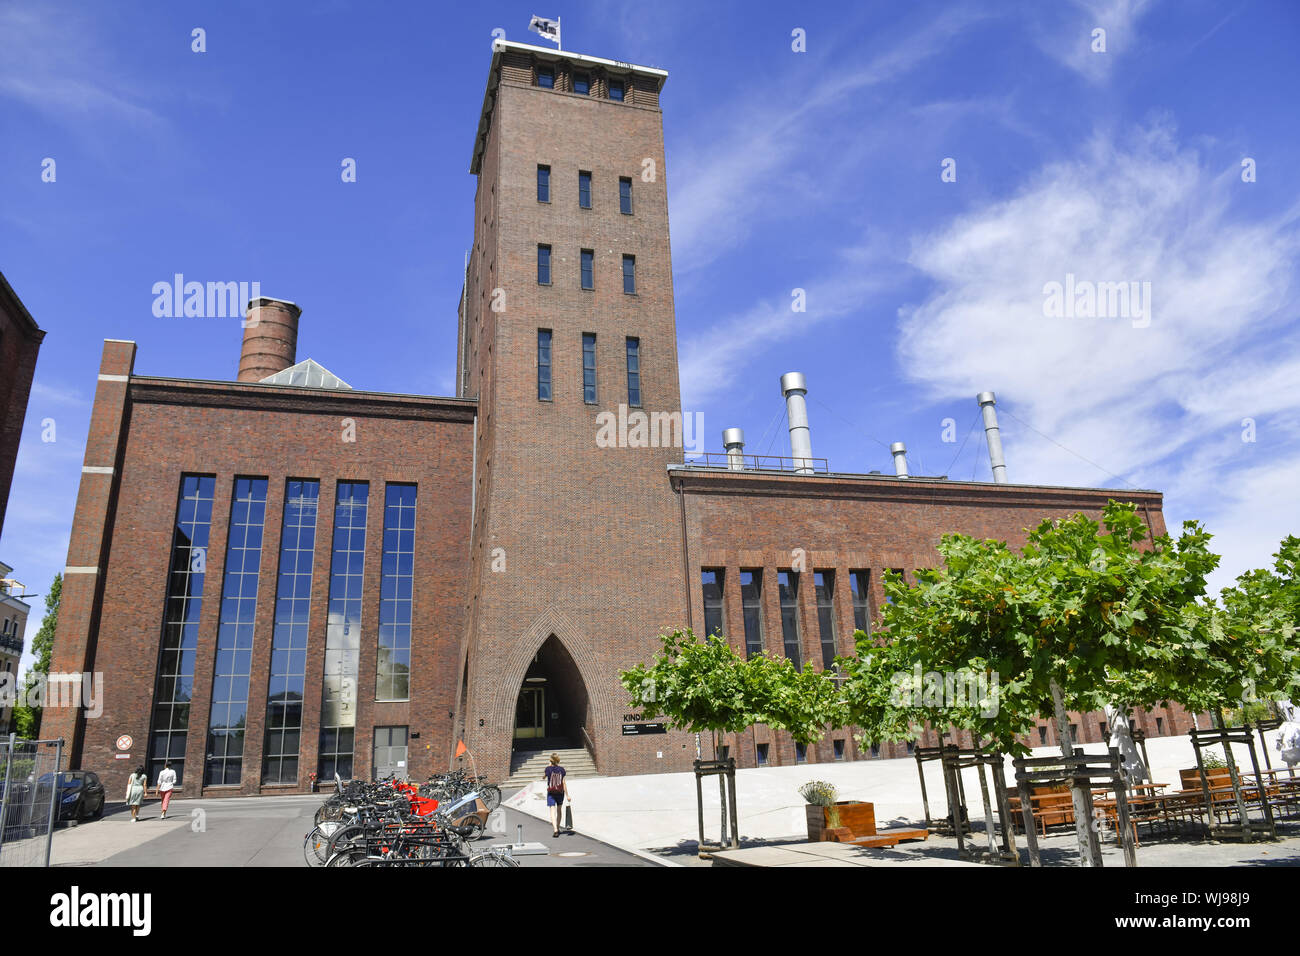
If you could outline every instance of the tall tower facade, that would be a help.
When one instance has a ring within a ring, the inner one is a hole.
[[[682,435],[660,93],[666,72],[499,40],[494,53],[470,171],[478,177],[474,229],[460,311],[458,366],[459,395],[478,399],[470,603],[462,660],[460,711],[456,725],[478,760],[479,771],[503,778],[513,750],[585,747],[602,773],[686,768],[696,754],[681,735],[623,736],[626,694],[617,679],[620,668],[653,655],[661,628],[681,626],[687,601],[680,504],[667,478],[668,465],[682,462]]]

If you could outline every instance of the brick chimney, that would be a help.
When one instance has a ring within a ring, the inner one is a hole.
[[[248,302],[237,382],[256,382],[296,364],[297,323],[302,310],[292,302],[260,296]]]

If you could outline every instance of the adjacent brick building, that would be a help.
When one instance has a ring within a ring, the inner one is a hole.
[[[185,793],[262,793],[305,789],[312,775],[426,774],[453,764],[457,741],[465,740],[481,771],[502,779],[523,751],[565,745],[587,749],[603,774],[687,769],[697,750],[690,734],[650,733],[627,709],[618,671],[655,654],[660,630],[720,621],[733,643],[820,662],[830,652],[850,653],[855,623],[876,615],[882,570],[929,565],[941,533],[959,531],[1015,541],[1044,517],[1098,511],[1113,492],[833,473],[787,460],[754,460],[743,466],[684,461],[660,93],[667,74],[659,70],[501,41],[495,46],[470,168],[477,178],[474,236],[458,312],[456,398],[358,391],[309,360],[296,364],[297,306],[268,298],[251,302],[236,382],[213,382],[135,375],[133,343],[106,341],[71,539],[53,670],[105,674],[103,714],[88,719],[78,707],[49,707],[45,729],[70,739],[72,757],[116,786],[137,763],[178,765]],[[807,753],[761,727],[723,742],[744,766],[890,755],[904,750],[863,751],[843,732]],[[1141,504],[1155,535],[1164,531],[1158,492],[1122,493]],[[1158,716],[1169,734],[1187,729],[1179,712]],[[1096,715],[1083,715],[1078,739],[1096,740]]]
[[[45,335],[4,277],[0,273],[0,541],[3,541],[4,520],[22,431],[39,349]]]

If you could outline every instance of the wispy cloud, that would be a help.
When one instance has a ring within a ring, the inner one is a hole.
[[[1110,136],[1098,134],[1074,159],[1050,165],[1013,197],[976,210],[915,241],[910,262],[935,282],[932,296],[903,314],[899,356],[906,374],[935,397],[965,395],[994,381],[1010,408],[1067,448],[1144,487],[1178,488],[1207,510],[1196,516],[1236,521],[1248,510],[1244,499],[1222,495],[1223,475],[1247,467],[1260,487],[1275,485],[1300,453],[1300,442],[1285,423],[1300,417],[1300,333],[1289,320],[1296,300],[1295,274],[1300,245],[1296,206],[1268,218],[1248,218],[1237,210],[1243,184],[1236,169],[1209,170],[1167,125],[1155,124]],[[1150,282],[1151,322],[1144,328],[1125,318],[1054,318],[1044,314],[1045,285],[1072,276],[1091,282]],[[1106,476],[1050,442],[1026,442],[1016,453],[1014,480],[1069,484],[1106,483]],[[1255,447],[1241,441],[1244,418],[1270,423],[1268,454],[1249,459]],[[1207,477],[1200,488],[1189,472]]]
[[[1026,8],[1030,18],[1030,32],[1035,42],[1047,55],[1096,84],[1100,84],[1109,79],[1116,63],[1139,45],[1139,21],[1155,4],[1155,0],[1073,0],[1070,5],[1030,3]],[[1105,52],[1095,51],[1093,31],[1104,30]]]

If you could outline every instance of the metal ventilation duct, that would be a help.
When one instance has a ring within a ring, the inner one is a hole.
[[[798,372],[790,372],[781,376],[781,389],[786,401],[791,451],[795,472],[799,474],[811,474],[815,471],[813,467],[810,434],[805,398],[807,390],[804,375]]]

